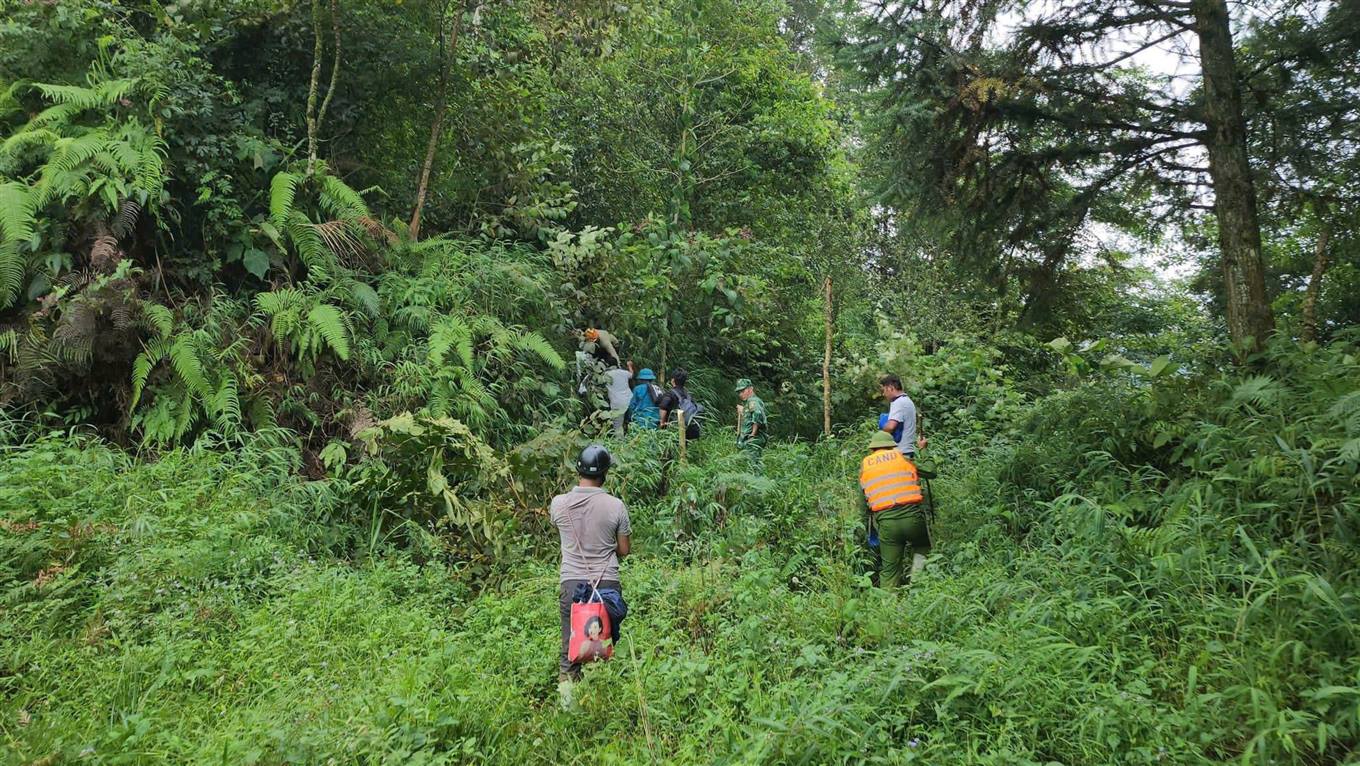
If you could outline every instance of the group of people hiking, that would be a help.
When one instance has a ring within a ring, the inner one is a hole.
[[[700,439],[702,405],[698,404],[688,390],[689,373],[683,369],[672,370],[668,377],[669,389],[663,389],[655,372],[650,368],[637,369],[631,359],[625,363],[618,350],[621,345],[617,338],[604,329],[588,328],[581,333],[581,346],[576,356],[578,393],[599,411],[607,413],[615,437],[622,437],[629,428],[652,430],[672,427],[684,429],[686,440]],[[749,378],[741,378],[736,383],[735,392],[741,401],[737,413],[737,444],[758,469],[766,440],[767,415],[764,404],[755,393],[755,386]]]
[[[559,606],[561,637],[559,657],[559,697],[564,709],[574,709],[573,684],[581,677],[582,664],[610,657],[629,609],[623,596],[618,563],[631,552],[631,526],[626,505],[603,488],[612,464],[611,454],[601,445],[586,446],[577,459],[578,485],[551,500],[550,519],[559,532],[561,559],[559,574]],[[917,455],[928,443],[918,432],[917,409],[895,374],[880,379],[880,392],[888,406],[868,444],[868,454],[861,460],[858,493],[867,521],[870,546],[878,550],[880,587],[891,589],[906,583],[924,567],[931,544],[926,509],[928,474],[917,467]],[[631,389],[625,413],[637,427],[665,427],[669,416],[686,411],[674,393],[678,388],[683,395],[687,378],[681,370],[672,375],[670,392],[642,391],[655,407],[656,417],[636,405],[640,390],[654,385],[655,376],[646,368],[636,375],[641,384]],[[742,378],[734,385],[742,403],[739,413],[738,443],[757,465],[766,439],[766,412],[749,379]],[[616,419],[616,430],[624,426]]]

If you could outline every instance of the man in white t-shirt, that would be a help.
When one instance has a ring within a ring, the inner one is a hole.
[[[633,374],[633,363],[629,360],[627,370],[614,365],[603,374],[607,380],[606,386],[610,415],[613,419],[613,427],[614,435],[621,438],[624,434],[624,427],[626,414],[632,395],[631,381]]]
[[[882,396],[889,406],[888,419],[881,429],[894,437],[899,451],[909,458],[914,458],[918,450],[925,449],[926,439],[917,437],[917,414],[914,402],[904,393],[901,380],[897,375],[890,374],[880,378],[880,388]],[[902,429],[900,440],[895,434],[900,425]]]

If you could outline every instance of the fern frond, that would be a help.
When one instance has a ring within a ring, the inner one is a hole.
[[[516,340],[508,328],[494,316],[488,315],[481,315],[476,318],[473,325],[476,332],[489,338],[489,355],[497,359],[506,359],[516,349]]]
[[[276,224],[281,227],[290,219],[293,212],[296,192],[301,179],[298,175],[287,172],[278,172],[271,181],[270,204],[270,213]]]
[[[27,187],[17,182],[0,183],[0,309],[8,308],[16,301],[21,292],[26,272],[24,260],[20,253],[20,243],[28,240],[32,236],[35,212],[33,199]]]
[[[21,106],[16,96],[18,89],[30,85],[25,81],[21,80],[13,83],[7,88],[0,90],[0,120],[6,120],[12,115],[18,114],[22,111]]]
[[[301,212],[291,211],[285,224],[285,230],[290,240],[296,249],[300,259],[307,268],[309,280],[319,283],[328,282],[333,269],[334,255],[311,222]]]
[[[85,365],[92,359],[95,338],[98,332],[99,311],[97,307],[86,300],[78,298],[67,306],[51,338],[53,350],[63,361],[74,364]]]
[[[95,95],[99,100],[99,106],[110,106],[129,95],[138,87],[141,82],[140,78],[108,79],[95,85],[93,89]]]
[[[458,317],[446,316],[438,321],[432,328],[428,344],[428,358],[431,364],[436,366],[443,365],[450,350],[456,350],[460,359],[465,367],[471,367],[473,363],[473,341],[471,328]]]
[[[348,360],[350,352],[348,324],[343,313],[336,307],[329,304],[322,303],[313,307],[307,317],[308,323],[325,341],[332,351],[343,360]]]
[[[0,309],[8,308],[18,297],[22,288],[25,274],[25,263],[18,251],[17,243],[11,242],[0,242]]]
[[[32,131],[50,125],[69,124],[73,118],[83,110],[80,106],[66,103],[57,103],[45,109],[32,118],[24,129],[26,131]]]
[[[260,293],[255,296],[255,302],[258,309],[267,315],[273,316],[290,311],[297,311],[306,305],[307,297],[303,292],[295,288],[281,288],[270,292]]]
[[[523,332],[516,338],[515,343],[517,350],[533,354],[554,369],[560,371],[566,368],[566,362],[547,340],[537,333],[533,332]]]
[[[113,234],[120,239],[126,237],[131,234],[142,211],[141,205],[133,199],[124,199],[120,205],[119,211],[111,227]]]
[[[89,160],[109,143],[109,134],[102,129],[95,129],[78,136],[60,138],[54,144],[54,150],[43,175],[48,176],[47,170],[54,169],[64,171],[72,171],[82,164]]]
[[[256,396],[251,399],[247,408],[249,419],[252,426],[258,430],[275,427],[278,423],[273,405],[266,396]]]
[[[143,300],[139,305],[143,316],[160,337],[166,337],[170,335],[173,329],[174,318],[170,309],[162,305]]]
[[[123,136],[123,140],[110,141],[108,150],[116,159],[118,172],[128,175],[134,175],[142,163],[145,150],[140,141]]]
[[[133,364],[132,393],[129,410],[135,410],[142,394],[145,385],[151,372],[158,363],[164,359],[169,352],[170,344],[169,340],[161,340],[148,345],[135,359]]]
[[[354,304],[372,317],[380,316],[381,304],[378,294],[371,286],[357,280],[350,280],[348,284],[350,296]]]
[[[349,224],[342,220],[334,220],[311,225],[326,245],[342,262],[351,263],[356,260],[363,246],[351,232]]]
[[[454,401],[454,409],[458,416],[468,423],[477,427],[484,427],[490,421],[490,414],[499,408],[498,402],[484,384],[469,372],[458,375],[458,395]]]
[[[166,176],[163,157],[164,145],[157,140],[140,153],[140,160],[135,169],[133,187],[149,197],[157,196],[166,182]]]
[[[174,436],[176,440],[182,439],[193,425],[197,418],[197,409],[194,405],[195,401],[193,391],[187,389],[180,403],[174,431]]]
[[[102,108],[111,106],[129,94],[137,84],[138,78],[110,79],[89,87],[41,83],[34,83],[33,87],[41,93],[45,99],[55,104],[64,104],[73,106],[82,110]]]
[[[371,217],[369,211],[361,195],[338,178],[327,174],[322,179],[320,194],[320,206],[333,218],[357,222]]]
[[[181,335],[176,337],[169,351],[169,357],[172,365],[181,380],[188,388],[197,393],[205,400],[209,400],[215,394],[207,377],[194,340],[191,335]]]
[[[23,149],[28,146],[43,144],[48,145],[54,144],[61,137],[58,133],[44,129],[30,130],[26,129],[15,133],[4,140],[0,145],[0,157],[15,157]]]
[[[0,353],[6,353],[12,364],[18,360],[19,337],[18,333],[12,328],[4,331],[0,332]]]
[[[54,104],[71,105],[81,109],[92,109],[101,105],[99,95],[95,89],[83,86],[42,83],[33,83],[32,87],[41,93],[45,100]]]
[[[237,381],[233,375],[225,375],[210,404],[217,427],[224,431],[231,431],[241,422],[241,410],[237,387]]]
[[[26,241],[32,236],[36,210],[36,203],[28,187],[15,181],[0,184],[0,242],[11,242],[16,243]]]

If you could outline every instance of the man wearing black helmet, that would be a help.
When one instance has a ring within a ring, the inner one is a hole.
[[[622,601],[619,577],[619,561],[630,553],[631,526],[627,510],[622,501],[606,492],[602,487],[611,464],[611,456],[603,446],[589,445],[581,452],[577,462],[579,482],[571,491],[554,497],[550,505],[550,519],[559,531],[561,557],[559,597],[561,628],[561,644],[559,660],[559,693],[564,707],[573,708],[572,683],[580,678],[580,664],[568,662],[568,645],[570,637],[571,605],[578,588],[597,589],[608,607],[611,600]]]

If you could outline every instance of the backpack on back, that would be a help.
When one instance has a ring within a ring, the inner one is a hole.
[[[683,390],[679,396],[679,408],[684,414],[685,424],[697,423],[699,416],[703,410],[703,406],[695,402],[688,392]]]
[[[898,423],[897,427],[890,433],[895,442],[900,443],[904,434],[905,423]],[[878,425],[880,430],[888,424],[890,418],[888,413],[882,413],[879,418]]]

